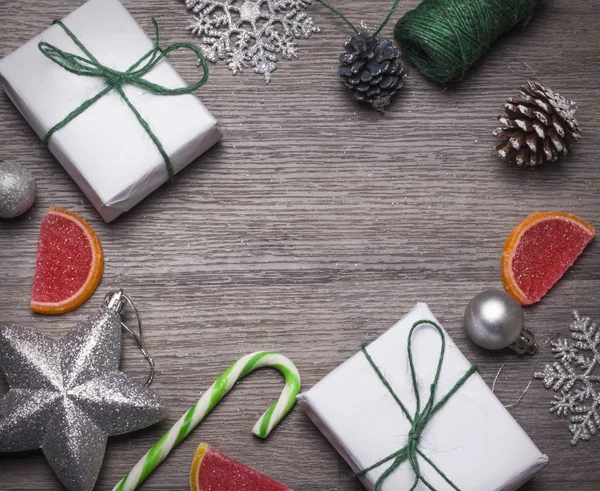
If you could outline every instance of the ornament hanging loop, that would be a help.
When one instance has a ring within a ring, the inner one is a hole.
[[[334,7],[323,0],[315,0],[320,4],[331,11],[347,24],[351,28],[355,34],[359,34],[360,31],[338,10]],[[395,0],[394,4],[388,12],[387,16],[372,35],[368,36],[370,40],[371,39],[377,36],[385,27],[389,22],[391,18],[398,6],[400,0]]]
[[[516,358],[524,354],[533,355],[537,352],[538,346],[535,340],[533,333],[525,328],[523,328],[520,337],[513,343],[508,348],[515,352],[516,354],[506,361],[502,365],[497,372],[492,385],[492,392],[495,393],[495,389],[499,376],[505,367]],[[523,398],[529,389],[532,382],[530,380],[526,387],[514,402],[503,406],[508,409],[516,406]]]
[[[140,351],[149,364],[150,372],[145,384],[146,388],[152,384],[155,374],[155,364],[152,357],[146,348],[143,339],[142,321],[138,311],[128,295],[121,289],[117,291],[109,292],[105,297],[103,305],[108,308],[116,312],[121,316],[126,305],[129,305],[132,309],[135,315],[138,327],[137,329],[139,334],[134,331],[121,320],[121,326],[133,337],[137,344]]]
[[[537,74],[528,64],[521,60],[516,60],[516,63],[520,64],[523,66],[533,75],[534,79],[538,80],[539,82],[544,83],[539,77]],[[529,79],[529,77],[518,72],[514,70],[511,66],[511,62],[508,62],[506,66],[509,72],[514,75],[520,77],[527,79]]]
[[[510,358],[510,359],[503,363],[497,372],[492,385],[492,393],[495,394],[495,390],[498,379],[503,369],[511,362],[521,354],[516,354]],[[516,406],[524,397],[529,389],[531,385],[532,381],[530,380],[525,389],[521,393],[517,399],[512,403],[503,406],[506,408],[511,408]],[[537,344],[536,347],[537,349]]]

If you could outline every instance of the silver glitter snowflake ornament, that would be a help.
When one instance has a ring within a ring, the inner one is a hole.
[[[55,340],[29,329],[14,325],[0,326],[0,367],[11,388],[0,400],[0,452],[19,452],[41,448],[48,462],[64,486],[70,491],[89,491],[93,489],[102,465],[108,436],[132,432],[156,423],[166,416],[167,410],[162,400],[145,386],[131,379],[119,370],[121,351],[121,319],[118,308],[106,305],[76,326],[72,331],[60,340]]]
[[[189,21],[188,29],[202,39],[201,49],[209,61],[227,60],[229,68],[235,75],[245,68],[253,67],[255,72],[264,76],[267,84],[270,80],[272,71],[276,70],[279,57],[290,59],[297,57],[297,47],[294,41],[300,38],[308,38],[319,29],[312,20],[304,11],[312,0],[185,0],[186,7],[196,14]]]
[[[551,343],[553,352],[557,361],[544,367],[543,371],[534,373],[535,378],[542,379],[545,387],[559,393],[555,395],[551,405],[550,412],[554,412],[559,416],[569,416],[571,422],[569,429],[573,436],[571,440],[572,445],[577,444],[579,440],[588,440],[597,433],[600,427],[600,394],[597,389],[600,388],[600,373],[597,369],[600,362],[600,331],[597,324],[588,317],[580,317],[577,311],[573,311],[574,321],[570,326],[572,340],[562,339]]]

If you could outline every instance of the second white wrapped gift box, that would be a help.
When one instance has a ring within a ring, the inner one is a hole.
[[[427,424],[418,442],[418,448],[462,491],[514,491],[537,473],[547,462],[547,457],[541,453],[528,436],[492,392],[478,373],[473,373]],[[361,471],[402,448],[406,444],[411,426],[398,404],[379,378],[363,352],[359,352],[298,398],[302,407],[324,435],[344,458],[355,472]],[[420,303],[404,318],[366,348],[372,359],[410,413],[414,413],[416,403],[407,353],[408,335],[414,323],[420,320],[437,321],[425,303]],[[439,358],[441,339],[436,329],[423,325],[416,329],[412,338],[412,351],[422,405],[427,401]],[[446,350],[440,374],[435,403],[446,395],[471,366],[444,330]],[[415,480],[415,472],[408,461],[404,461],[380,486],[379,491],[409,491]],[[420,473],[438,491],[451,490],[451,486],[422,457],[418,456]],[[372,470],[360,478],[366,488],[371,489],[390,465],[391,461]],[[415,490],[422,491],[429,489],[420,481]]]

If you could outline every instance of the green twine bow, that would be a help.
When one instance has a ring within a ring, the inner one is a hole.
[[[394,461],[383,473],[374,485],[373,491],[377,491],[381,485],[404,461],[408,460],[415,474],[415,479],[410,491],[414,490],[420,481],[431,490],[436,491],[420,472],[417,455],[421,456],[454,490],[461,491],[418,447],[419,440],[426,426],[432,418],[448,401],[477,369],[477,365],[472,364],[470,368],[444,397],[434,406],[434,399],[437,391],[438,383],[445,352],[445,337],[440,326],[430,320],[421,320],[414,323],[409,333],[408,342],[408,355],[411,372],[413,387],[416,399],[416,407],[415,414],[411,416],[408,410],[374,362],[364,346],[362,351],[380,379],[402,410],[411,425],[411,429],[409,433],[407,442],[404,447],[367,468],[360,471],[356,475],[361,476],[389,461]],[[439,359],[434,379],[430,387],[430,395],[422,410],[412,353],[412,335],[416,328],[424,324],[432,325],[438,332],[442,340]]]
[[[60,20],[55,20],[52,24],[58,24],[88,58],[61,50],[57,47],[46,42],[39,42],[38,47],[43,54],[52,61],[73,74],[81,76],[104,78],[106,84],[105,88],[93,97],[85,101],[64,119],[49,130],[43,141],[47,146],[54,133],[63,128],[99,100],[113,90],[119,94],[133,113],[159,151],[164,160],[169,178],[174,176],[173,164],[160,141],[151,129],[147,122],[133,105],[123,90],[123,85],[128,84],[136,85],[147,90],[152,94],[170,96],[188,94],[193,92],[205,84],[209,76],[208,65],[200,49],[189,43],[176,43],[169,46],[164,50],[159,49],[159,32],[156,20],[152,18],[155,35],[154,47],[143,56],[127,70],[123,72],[102,65],[71,31]],[[142,78],[148,73],[164,58],[170,53],[179,49],[189,49],[197,55],[198,61],[197,65],[203,67],[203,78],[195,84],[180,88],[172,89],[153,83]]]

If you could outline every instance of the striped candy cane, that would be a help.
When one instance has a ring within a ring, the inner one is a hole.
[[[253,433],[261,438],[266,438],[277,425],[288,413],[294,405],[301,386],[300,375],[294,363],[285,356],[272,352],[257,352],[245,356],[236,362],[225,371],[201,397],[195,406],[189,409],[173,427],[156,443],[112,491],[133,491],[152,473],[176,446],[180,444],[223,398],[239,380],[255,370],[264,367],[272,367],[278,370],[285,376],[285,387],[279,399],[262,415],[253,428]]]

